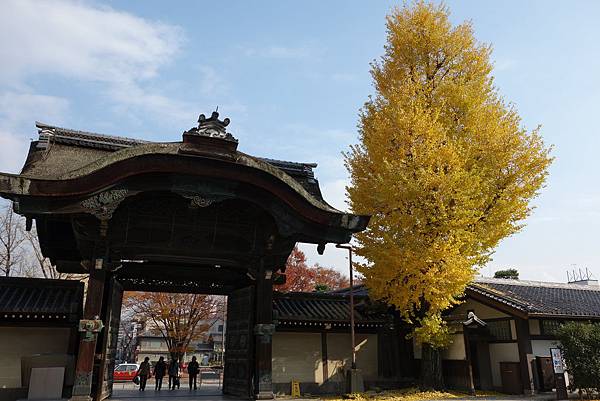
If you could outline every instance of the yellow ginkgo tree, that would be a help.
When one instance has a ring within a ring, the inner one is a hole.
[[[520,230],[532,209],[530,202],[543,187],[552,158],[539,133],[539,128],[527,131],[514,107],[500,96],[493,82],[490,46],[476,41],[470,22],[452,26],[446,6],[419,1],[394,10],[387,18],[387,42],[384,55],[371,65],[375,93],[365,104],[361,112],[359,126],[360,142],[345,155],[352,182],[347,189],[353,213],[373,215],[368,229],[357,236],[357,251],[367,262],[358,265],[372,297],[389,303],[418,328],[414,336],[423,343],[422,378],[425,387],[440,387],[441,381],[439,349],[446,344],[447,331],[440,316],[442,312],[456,303],[479,267],[487,263],[500,240]]]

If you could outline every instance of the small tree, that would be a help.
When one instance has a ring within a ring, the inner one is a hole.
[[[315,264],[314,269],[316,269],[314,291],[329,291],[349,287],[349,281],[348,277],[338,271],[331,268],[325,267]]]
[[[572,390],[579,389],[584,391],[590,396],[592,392],[600,392],[600,325],[596,324],[575,322],[568,322],[560,327],[557,332],[557,336],[561,344],[560,348],[566,363],[567,369],[574,378],[570,386]]]
[[[509,268],[511,269],[499,270],[494,273],[494,278],[509,279],[519,280],[519,271],[513,268]]]
[[[285,282],[286,283],[274,286],[274,289],[284,292],[307,292],[315,290],[315,281],[316,271],[308,266],[305,254],[296,246],[292,251],[286,263],[285,276]]]
[[[117,347],[117,354],[120,359],[125,362],[132,362],[134,353],[134,341],[136,337],[136,328],[137,322],[133,320],[131,316],[126,315],[121,317],[119,331],[123,334],[119,336]]]
[[[185,352],[189,350],[192,341],[200,339],[208,325],[201,322],[215,318],[219,310],[219,302],[217,298],[209,295],[169,293],[127,292],[124,296],[123,306],[133,312],[136,320],[144,320],[150,324],[151,330],[162,336],[168,348],[172,358],[176,358],[181,361]]]
[[[283,292],[308,292],[317,291],[321,292],[339,289],[349,286],[349,279],[341,273],[331,268],[321,266],[317,264],[311,267],[307,263],[305,254],[296,246],[292,251],[287,261],[285,272],[286,280],[285,284],[275,285],[274,289]]]
[[[25,244],[24,243],[25,252],[23,256],[23,268],[27,276],[36,277],[41,277],[49,279],[65,279],[69,280],[76,279],[80,280],[84,278],[85,275],[80,274],[62,273],[58,271],[54,265],[42,253],[40,246],[36,228],[34,227],[28,232],[24,232]]]
[[[24,259],[24,244],[26,240],[24,227],[22,218],[14,213],[10,204],[2,203],[0,206],[0,274],[7,277],[17,273]]]

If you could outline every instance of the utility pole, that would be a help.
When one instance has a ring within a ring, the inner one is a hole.
[[[354,302],[353,279],[352,249],[351,245],[347,245],[337,244],[336,248],[344,249],[348,250],[349,258],[348,256],[349,261],[350,287],[349,291],[350,303],[349,309],[350,315],[350,324],[352,355],[351,365],[351,369],[354,370],[356,369],[356,362],[355,339],[355,334],[354,311]]]
[[[361,372],[357,369],[356,364],[355,330],[354,311],[354,289],[353,278],[352,247],[350,244],[343,245],[338,243],[335,247],[348,250],[349,269],[350,279],[350,287],[349,292],[350,304],[349,308],[350,316],[350,324],[352,355],[351,368],[347,373],[346,380],[347,392],[350,393],[364,392],[364,381]]]

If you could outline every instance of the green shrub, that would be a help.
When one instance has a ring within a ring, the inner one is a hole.
[[[562,345],[560,346],[569,372],[573,377],[570,388],[584,390],[588,393],[592,391],[596,392],[600,391],[600,325],[588,323],[570,322],[561,326],[557,331],[557,335]]]

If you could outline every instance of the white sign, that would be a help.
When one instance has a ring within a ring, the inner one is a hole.
[[[564,363],[561,351],[557,348],[551,348],[550,351],[551,351],[552,361],[554,373],[559,374],[563,374],[565,370],[564,365]]]

